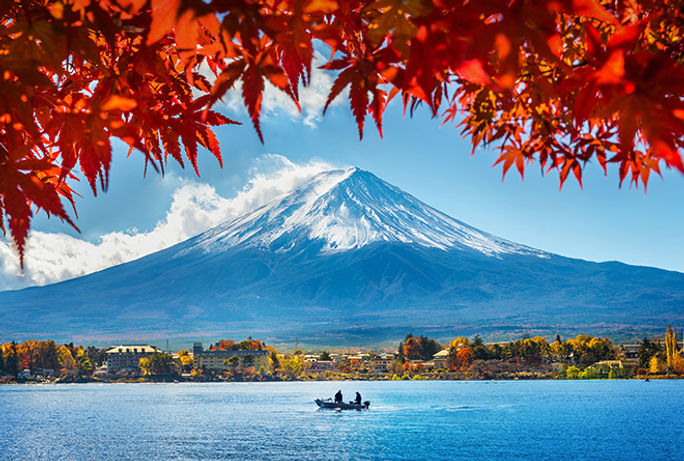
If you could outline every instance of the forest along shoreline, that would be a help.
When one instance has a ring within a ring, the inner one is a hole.
[[[668,326],[663,337],[646,337],[632,344],[614,344],[610,339],[581,334],[567,340],[557,336],[551,341],[544,337],[525,337],[511,342],[485,343],[478,334],[474,338],[457,337],[444,346],[434,339],[408,334],[396,349],[366,350],[360,348],[339,350],[302,350],[282,351],[250,337],[243,341],[221,340],[204,348],[203,344],[196,342],[191,350],[164,351],[151,344],[122,344],[104,348],[70,344],[60,345],[51,340],[31,340],[5,343],[0,346],[0,384],[83,383],[206,382],[292,381],[397,380],[490,380],[561,379],[684,379],[684,350],[677,338],[677,330]]]

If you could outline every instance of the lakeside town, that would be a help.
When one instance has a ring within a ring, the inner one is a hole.
[[[484,343],[478,335],[472,338],[458,337],[444,345],[428,337],[407,335],[394,352],[363,350],[280,351],[251,337],[243,341],[221,340],[205,349],[203,343],[195,343],[191,350],[164,351],[151,344],[123,344],[105,348],[68,344],[58,345],[53,340],[4,343],[0,348],[0,383],[147,382],[176,382],[354,380],[404,380],[579,379],[684,378],[684,346],[677,341],[677,330],[668,326],[663,337],[646,337],[634,344],[615,344],[610,339],[581,334],[565,340],[558,336],[550,342],[544,336],[524,337],[516,341],[501,343]]]

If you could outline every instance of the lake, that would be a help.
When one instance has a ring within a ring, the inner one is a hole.
[[[243,459],[568,459],[684,459],[684,381],[601,381],[437,381],[349,382],[124,384],[24,385],[0,386],[0,459]],[[343,412],[316,409],[313,398],[331,396],[340,388],[349,401],[357,390],[371,403],[371,410]]]

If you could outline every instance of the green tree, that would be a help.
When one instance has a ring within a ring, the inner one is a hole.
[[[4,369],[9,375],[14,376],[18,375],[19,369],[19,363],[17,351],[17,344],[13,340],[10,344],[6,344],[3,348],[4,364]]]
[[[149,374],[154,375],[171,375],[177,373],[176,364],[173,359],[171,355],[161,352],[157,352],[152,354],[147,358],[149,362]]]
[[[640,367],[645,368],[649,366],[650,361],[653,356],[661,352],[662,348],[658,344],[654,342],[649,340],[648,337],[644,337],[644,338],[640,344],[640,347],[637,354],[640,362]]]
[[[471,346],[474,356],[473,358],[476,360],[487,360],[491,358],[489,351],[485,346],[482,340],[478,333],[473,339]]]
[[[579,373],[579,378],[582,379],[597,379],[598,375],[591,367],[587,367]]]
[[[331,361],[332,359],[328,351],[324,351],[320,354],[319,359],[321,361]]]
[[[88,356],[84,354],[78,357],[78,374],[83,377],[92,375],[93,370],[93,366]]]
[[[569,379],[578,379],[581,372],[581,370],[576,366],[569,366],[565,371],[566,377]]]
[[[85,351],[85,353],[88,357],[94,367],[102,366],[103,362],[106,361],[106,348],[100,348],[93,346],[88,346]]]

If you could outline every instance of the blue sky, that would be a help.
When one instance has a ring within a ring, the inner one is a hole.
[[[109,191],[94,198],[84,182],[76,187],[82,195],[78,202],[80,235],[58,221],[40,215],[33,223],[33,229],[47,233],[62,233],[96,244],[101,236],[113,232],[149,232],[167,215],[176,190],[183,184],[203,183],[211,186],[221,197],[230,198],[240,191],[254,174],[255,168],[268,169],[266,154],[280,154],[297,165],[316,161],[338,166],[358,166],[405,190],[437,209],[480,229],[516,242],[563,255],[596,261],[617,260],[632,264],[652,266],[684,272],[684,213],[681,208],[684,197],[684,176],[675,171],[664,171],[664,178],[652,177],[647,193],[628,184],[619,189],[616,169],[612,167],[607,178],[595,163],[585,170],[583,190],[570,178],[560,193],[557,172],[541,177],[538,165],[529,165],[523,182],[516,171],[511,171],[502,183],[500,167],[491,167],[497,155],[493,151],[480,150],[470,157],[471,146],[467,140],[462,140],[453,126],[440,126],[440,120],[431,119],[427,110],[420,110],[412,117],[403,118],[399,104],[393,103],[385,115],[384,140],[380,140],[372,120],[367,124],[364,140],[360,142],[346,99],[339,98],[325,117],[320,117],[321,89],[313,89],[303,116],[297,116],[281,96],[269,98],[262,123],[266,144],[260,143],[244,111],[238,107],[238,95],[232,95],[220,110],[245,124],[219,128],[217,132],[222,148],[224,165],[223,169],[207,151],[201,153],[199,178],[191,171],[170,163],[165,178],[152,171],[143,179],[143,163],[139,154],[125,159],[126,146],[116,144]],[[0,252],[0,278],[4,258],[5,274],[12,269],[7,254]],[[34,255],[44,250],[32,248]]]

